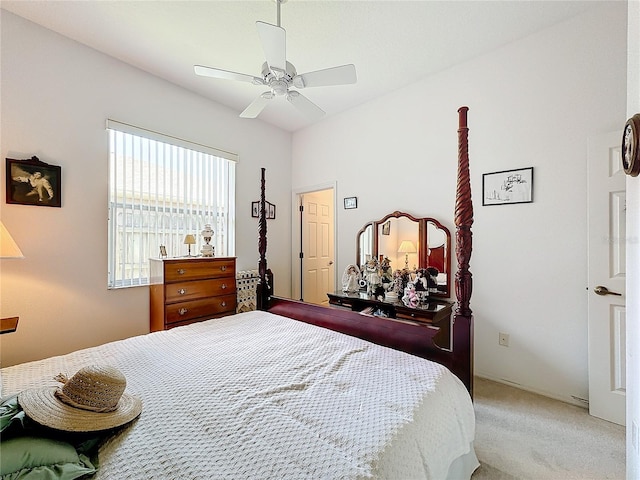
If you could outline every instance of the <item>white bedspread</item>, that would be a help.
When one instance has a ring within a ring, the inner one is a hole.
[[[36,386],[57,385],[52,377],[61,372],[71,375],[87,364],[110,364],[121,370],[127,378],[127,391],[143,399],[143,413],[133,424],[106,442],[100,449],[99,479],[293,479],[445,479],[452,460],[471,451],[475,425],[472,403],[462,383],[444,367],[428,361],[338,333],[267,313],[254,311],[115,342],[61,356],[2,369],[2,397]]]

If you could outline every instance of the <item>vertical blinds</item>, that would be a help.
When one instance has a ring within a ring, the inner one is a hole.
[[[200,231],[209,223],[215,232],[211,242],[215,249],[215,256],[233,256],[235,252],[235,165],[237,155],[227,152],[108,119],[107,126],[109,134],[109,259],[108,288],[115,288],[149,284],[149,257],[159,257],[159,247],[164,244],[168,257],[186,256],[185,234],[194,234],[198,243],[190,249],[193,254],[198,254],[203,242]]]

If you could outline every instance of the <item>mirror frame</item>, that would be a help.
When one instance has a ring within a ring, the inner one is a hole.
[[[360,237],[370,226],[373,230],[373,254],[377,259],[378,255],[378,237],[379,227],[391,218],[399,218],[404,217],[418,224],[418,241],[421,247],[418,253],[418,264],[419,268],[426,268],[426,263],[428,252],[427,224],[430,222],[445,233],[445,254],[444,263],[446,267],[447,285],[445,291],[439,292],[431,295],[442,297],[450,297],[452,285],[451,258],[451,235],[449,229],[443,225],[436,219],[429,217],[418,218],[408,213],[399,211],[395,211],[392,213],[388,214],[378,221],[367,222],[358,232],[356,236],[356,264],[361,268],[360,261],[361,256],[360,245]]]

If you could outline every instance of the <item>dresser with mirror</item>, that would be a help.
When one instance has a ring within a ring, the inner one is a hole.
[[[403,270],[415,279],[417,272],[428,269],[436,274],[434,288],[429,289],[428,296],[416,304],[405,303],[399,296],[373,295],[363,289],[356,292],[337,291],[328,294],[330,306],[346,308],[366,314],[388,317],[402,321],[434,326],[442,330],[443,340],[448,332],[453,305],[448,299],[451,292],[451,236],[449,230],[435,219],[428,217],[415,217],[408,213],[396,211],[376,221],[368,222],[356,235],[356,264],[362,272],[368,260],[374,258],[379,260],[388,259],[393,270]],[[448,345],[439,345],[445,349]]]
[[[435,219],[427,217],[418,218],[408,213],[396,211],[385,216],[380,220],[367,223],[358,233],[356,239],[356,263],[361,270],[368,258],[388,258],[394,270],[406,268],[414,272],[418,269],[433,268],[437,270],[437,291],[431,292],[430,296],[445,298],[451,297],[451,236],[448,229]]]

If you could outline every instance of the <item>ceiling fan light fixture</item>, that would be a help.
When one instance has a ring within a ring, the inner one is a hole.
[[[355,66],[351,64],[314,71],[298,75],[294,66],[286,60],[286,32],[280,25],[280,6],[288,0],[273,0],[277,5],[277,25],[259,21],[255,23],[266,60],[261,67],[262,78],[215,68],[196,65],[194,70],[197,75],[248,82],[257,85],[264,85],[269,87],[272,91],[261,93],[239,116],[245,118],[254,118],[261,113],[269,101],[275,96],[283,96],[304,115],[311,120],[319,119],[325,114],[323,110],[297,91],[289,91],[289,87],[302,88],[352,84],[357,80]]]

